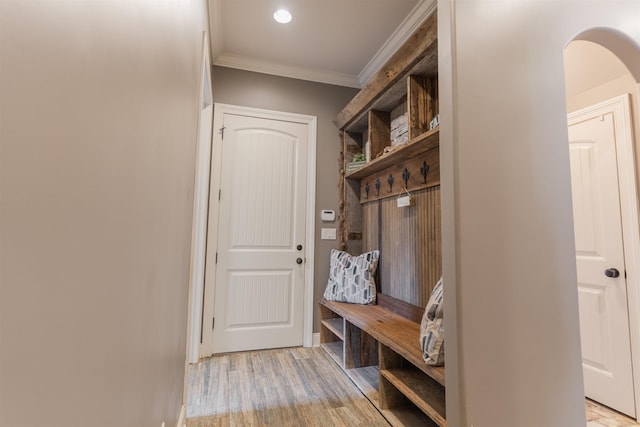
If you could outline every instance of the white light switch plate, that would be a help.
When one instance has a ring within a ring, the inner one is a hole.
[[[334,228],[322,228],[321,231],[321,239],[324,240],[336,240],[336,229]]]

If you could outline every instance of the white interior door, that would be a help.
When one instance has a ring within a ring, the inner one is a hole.
[[[635,417],[635,407],[627,294],[616,149],[615,117],[613,111],[604,112],[591,110],[569,117],[569,139],[579,301],[580,323],[585,391],[586,396],[631,416]]]
[[[223,122],[222,159],[214,307],[213,348],[215,353],[303,345],[303,320],[305,265],[305,227],[306,209],[308,130],[306,124],[224,113]]]

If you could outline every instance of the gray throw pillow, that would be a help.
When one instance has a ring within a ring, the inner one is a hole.
[[[434,366],[440,366],[444,365],[444,336],[443,313],[443,281],[441,277],[434,288],[425,309],[420,328],[420,343],[425,363]]]
[[[330,259],[330,269],[328,282],[324,295],[325,300],[362,304],[374,304],[376,301],[376,286],[374,277],[379,258],[379,251],[375,250],[357,256],[353,256],[346,252],[332,249]]]

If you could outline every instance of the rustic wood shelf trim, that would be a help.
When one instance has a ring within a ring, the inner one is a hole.
[[[446,427],[445,393],[443,388],[417,373],[415,369],[386,369],[380,371],[381,375],[387,380],[426,414],[439,426]],[[423,396],[429,397],[427,401]]]
[[[334,334],[341,340],[344,340],[344,320],[341,318],[333,318],[327,319],[321,321],[322,325],[323,325]]]
[[[336,124],[338,128],[342,129],[365,111],[371,107],[379,96],[394,85],[398,81],[428,54],[430,50],[437,52],[437,13],[435,10],[415,32],[398,50],[389,60],[382,69],[375,74],[371,79],[338,115],[336,119]]]
[[[406,144],[386,155],[375,159],[359,169],[344,176],[349,179],[361,179],[392,166],[405,159],[407,159],[426,152],[431,149],[439,146],[439,126],[415,138]]]

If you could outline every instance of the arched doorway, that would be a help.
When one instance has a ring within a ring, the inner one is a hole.
[[[636,418],[640,412],[640,290],[640,239],[638,229],[638,177],[635,164],[640,164],[640,144],[638,139],[640,96],[638,78],[632,71],[640,72],[640,49],[622,34],[604,29],[593,29],[580,34],[565,48],[565,70],[575,231],[581,337],[586,396]]]

